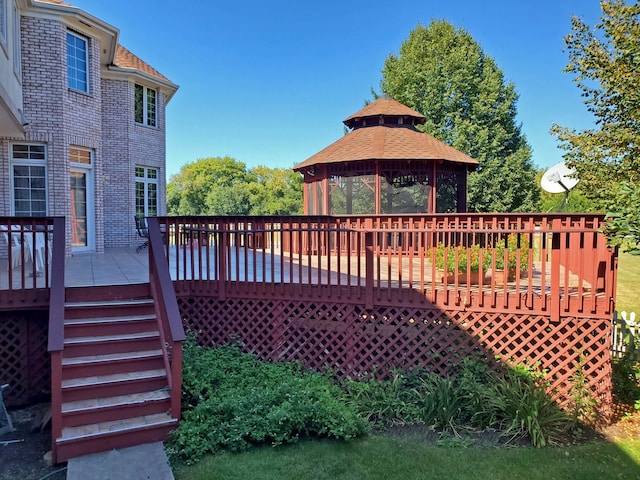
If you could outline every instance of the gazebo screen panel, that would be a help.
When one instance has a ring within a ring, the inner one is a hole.
[[[387,214],[420,213],[429,213],[429,199],[431,187],[427,176],[419,174],[397,174],[391,178],[385,177],[381,177],[381,214]]]
[[[330,214],[336,215],[345,214],[375,214],[375,175],[344,176],[335,175],[329,178],[329,198]]]
[[[464,212],[467,206],[463,204],[464,200],[460,197],[466,194],[466,171],[462,168],[452,169],[442,168],[438,168],[436,175],[436,213],[449,213]]]

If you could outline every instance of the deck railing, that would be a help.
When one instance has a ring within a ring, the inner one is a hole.
[[[53,221],[53,240],[52,257],[50,269],[53,278],[58,279],[50,286],[49,309],[48,338],[47,347],[51,357],[51,387],[52,437],[54,441],[62,435],[62,419],[61,415],[62,407],[62,360],[64,345],[64,316],[65,294],[64,278],[65,256],[65,217],[55,217]]]
[[[163,253],[163,240],[157,218],[148,218],[149,255],[150,281],[151,292],[155,302],[158,324],[169,385],[171,398],[171,413],[174,418],[180,418],[181,406],[182,358],[182,343],[185,339],[185,333],[172,282]]]
[[[615,286],[616,251],[606,246],[606,239],[600,232],[604,220],[602,215],[486,214],[459,214],[451,215],[374,216],[362,217],[163,217],[158,220],[167,234],[166,249],[176,249],[170,267],[178,285],[188,283],[190,291],[215,289],[217,296],[262,294],[267,290],[273,295],[318,295],[362,303],[369,308],[373,305],[408,302],[430,303],[463,307],[488,306],[503,310],[538,310],[547,312],[554,321],[570,313],[591,316],[612,315]],[[513,266],[508,280],[500,280],[498,273],[501,266],[510,261]],[[473,263],[477,265],[477,273],[463,267]],[[450,266],[446,274],[440,267],[443,262]]]
[[[6,304],[14,302],[28,302],[33,305],[40,303],[45,308],[48,304],[48,290],[52,283],[51,260],[53,251],[54,229],[54,218],[48,217],[6,217],[0,217],[0,303]],[[60,234],[64,237],[64,228]]]

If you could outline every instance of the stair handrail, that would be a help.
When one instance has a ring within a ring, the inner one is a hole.
[[[51,278],[49,310],[48,345],[48,352],[63,351],[64,341],[64,312],[65,292],[64,279],[65,257],[65,217],[54,217],[53,222],[53,243],[51,265]]]
[[[170,275],[168,263],[164,252],[162,235],[157,217],[147,217],[149,248],[149,275],[151,291],[156,304],[162,342],[163,354],[165,358],[165,363],[170,370],[168,377],[171,396],[171,413],[173,418],[180,418],[182,367],[182,343],[186,337],[172,281]],[[171,362],[169,363],[165,341],[171,345]]]
[[[53,217],[53,243],[51,263],[51,277],[49,311],[48,338],[48,350],[51,356],[51,416],[52,428],[51,433],[53,460],[56,463],[56,439],[61,436],[62,428],[62,352],[64,348],[64,321],[65,287],[64,280],[66,240],[65,235],[65,217]]]

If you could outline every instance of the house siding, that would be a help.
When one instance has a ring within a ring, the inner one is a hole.
[[[0,167],[4,173],[0,177],[0,214],[11,214],[12,207],[10,144],[15,143],[46,143],[47,153],[48,216],[66,216],[66,232],[67,254],[71,253],[72,226],[71,221],[70,174],[69,149],[75,146],[93,151],[92,174],[94,197],[94,244],[89,246],[99,253],[106,247],[120,247],[139,243],[133,219],[135,212],[135,166],[142,166],[158,169],[158,215],[166,215],[165,120],[166,92],[157,89],[157,127],[150,127],[134,124],[134,85],[141,82],[133,70],[129,73],[123,71],[122,80],[111,74],[106,78],[102,78],[101,50],[107,51],[111,45],[101,45],[100,37],[91,36],[91,29],[71,27],[61,17],[34,15],[27,9],[21,15],[22,93],[25,117],[29,123],[25,136],[18,138],[0,137]],[[88,39],[89,75],[89,88],[87,93],[70,90],[67,85],[67,61],[66,34],[69,31]],[[153,85],[145,85],[150,88],[158,88]]]
[[[140,240],[135,229],[134,219],[135,213],[135,166],[141,166],[158,169],[158,215],[166,215],[165,132],[165,95],[159,92],[157,100],[158,104],[157,128],[134,124],[134,82],[108,79],[102,79],[103,106],[103,141],[105,154],[104,165],[105,203],[110,206],[104,217],[105,233],[105,243],[110,246],[119,247],[137,244]]]
[[[95,251],[100,252],[104,251],[103,224],[103,199],[101,182],[96,180],[102,177],[101,134],[101,114],[102,104],[100,76],[100,40],[76,31],[88,39],[89,73],[89,92],[85,94],[67,89],[66,61],[66,39],[67,27],[62,21],[22,16],[23,89],[25,114],[30,123],[26,136],[27,141],[47,143],[48,195],[49,215],[71,217],[69,147],[75,146],[94,150],[93,169]],[[66,239],[68,254],[71,247],[71,222],[67,221]]]

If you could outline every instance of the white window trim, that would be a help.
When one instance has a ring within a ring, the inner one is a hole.
[[[136,186],[137,183],[144,183],[144,215],[145,217],[149,216],[148,205],[148,184],[156,184],[156,211],[159,215],[159,197],[158,199],[160,185],[159,181],[160,169],[156,167],[149,167],[140,165],[136,165],[134,169],[134,209],[137,209],[137,195]],[[144,169],[145,175],[144,177],[139,177],[135,175],[135,169],[140,168]],[[152,179],[147,176],[149,170],[155,170],[156,174],[156,178]]]
[[[15,210],[15,189],[13,169],[14,166],[44,166],[45,186],[45,216],[49,215],[48,169],[47,165],[48,151],[47,144],[23,142],[9,143],[10,173],[10,209],[11,215],[16,215]],[[13,157],[13,145],[33,145],[44,146],[44,151],[45,159],[41,160],[37,159],[21,159]]]
[[[158,90],[154,88],[144,85],[137,83],[134,86],[134,121],[136,125],[145,126],[151,128],[158,128]],[[142,102],[143,102],[142,108],[143,118],[142,122],[138,122],[135,118],[135,89],[137,85],[143,88]],[[153,90],[155,93],[155,112],[154,125],[149,125],[148,110],[148,91]]]
[[[90,45],[89,38],[86,37],[71,30],[67,30],[67,34],[68,34],[80,39],[85,42],[85,61],[86,67],[85,74],[86,90],[81,90],[70,86],[69,82],[69,78],[67,78],[67,88],[72,91],[87,94],[91,92],[90,77],[89,51]],[[68,53],[67,55],[67,77],[68,75]],[[68,45],[65,41],[65,47]]]
[[[22,80],[21,57],[21,31],[20,13],[16,4],[14,2],[13,9],[14,28],[13,43],[14,41],[13,50],[14,57],[13,59],[14,69],[14,73],[20,84],[22,84]]]
[[[8,17],[7,19],[9,8],[8,10],[7,0],[0,0],[0,46],[4,49],[5,55],[7,54],[8,28]]]

